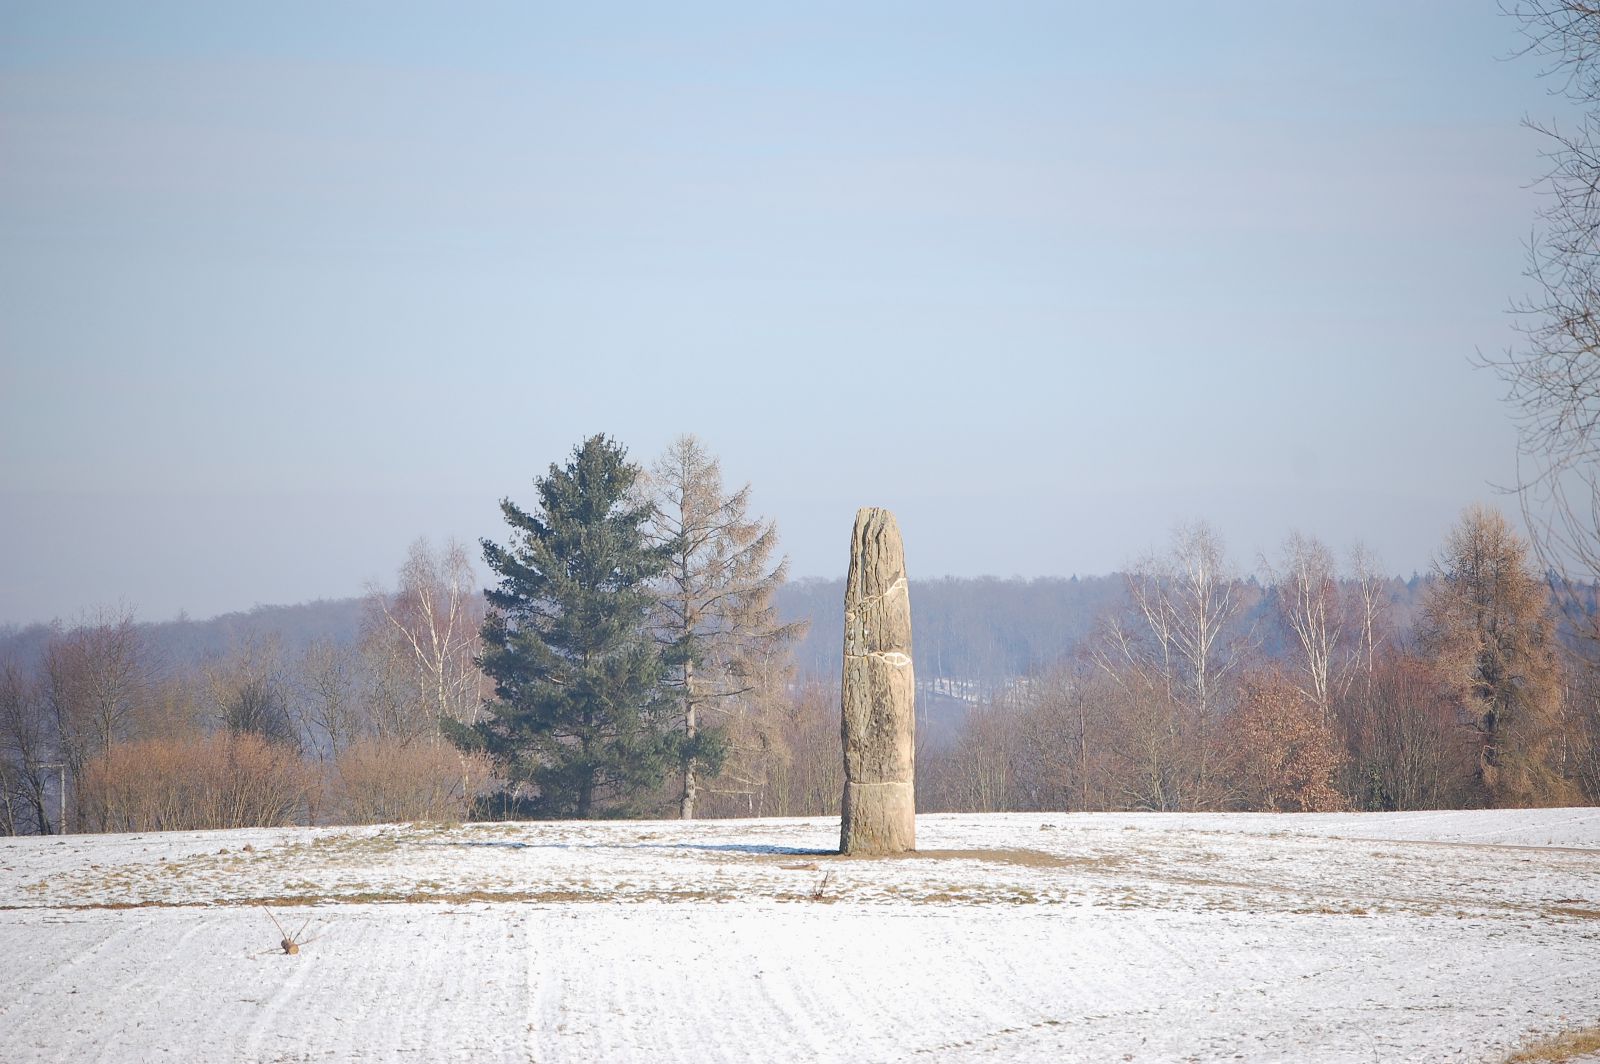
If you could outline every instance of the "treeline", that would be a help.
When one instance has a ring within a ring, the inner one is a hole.
[[[1128,573],[1070,577],[915,577],[912,596],[918,654],[917,674],[927,689],[957,692],[968,699],[996,693],[1073,655],[1097,630],[1103,616],[1126,605]],[[291,663],[313,646],[357,649],[367,636],[368,597],[321,600],[292,605],[265,605],[212,618],[139,622],[137,627],[146,655],[165,669],[205,669],[238,655],[241,648],[268,646]],[[803,627],[792,648],[797,677],[803,680],[831,681],[837,678],[842,634],[843,579],[808,577],[786,581],[772,599],[782,621]],[[32,669],[68,625],[38,623],[0,627],[0,658]],[[1272,626],[1270,589],[1254,574],[1246,577],[1240,595],[1263,633],[1261,653],[1280,658],[1290,649]],[[1399,628],[1410,628],[1429,577],[1383,578],[1387,617]]]
[[[725,491],[716,461],[687,436],[644,471],[613,441],[594,436],[538,481],[534,507],[505,502],[510,538],[483,546],[498,583],[486,595],[465,549],[415,544],[393,586],[359,600],[234,614],[220,630],[200,621],[140,626],[124,611],[75,626],[25,629],[0,648],[0,833],[37,833],[520,816],[835,814],[842,786],[837,683],[841,589],[837,581],[785,582],[773,524],[748,514],[749,488]],[[1342,565],[1317,540],[1291,535],[1280,556],[1239,574],[1215,533],[1201,524],[1178,532],[1169,548],[1116,577],[1029,581],[914,579],[912,589],[919,714],[918,795],[922,810],[1145,809],[1391,809],[1591,802],[1600,796],[1600,696],[1594,587],[1561,587],[1569,613],[1558,612],[1523,543],[1494,511],[1468,510],[1427,579],[1394,580],[1359,551]],[[271,625],[291,618],[312,623],[280,634]]]
[[[137,623],[146,654],[166,668],[196,668],[212,665],[237,653],[241,647],[273,643],[283,654],[294,656],[317,642],[353,647],[362,639],[368,600],[362,596],[283,605],[262,605],[201,620],[183,616],[167,621],[141,621]],[[32,668],[40,661],[49,643],[60,637],[64,629],[99,623],[109,615],[132,615],[133,609],[101,609],[69,625],[59,620],[48,623],[0,625],[0,661],[14,662]]]
[[[172,661],[124,611],[73,627],[25,630],[11,641],[23,650],[0,663],[0,832],[145,830],[482,816],[707,815],[800,812],[830,801],[819,796],[838,789],[837,715],[794,679],[790,646],[804,626],[781,619],[771,600],[785,578],[773,524],[748,515],[749,488],[724,491],[718,464],[691,436],[676,441],[648,472],[627,461],[621,445],[596,435],[536,482],[535,507],[503,501],[511,539],[483,544],[485,560],[501,581],[485,595],[463,548],[414,546],[393,591],[375,591],[362,605],[358,639],[280,640],[253,633],[223,656],[198,664]]]
[[[482,598],[464,551],[457,545],[435,552],[419,541],[402,567],[396,591],[376,591],[361,604],[357,639],[328,634],[298,644],[255,632],[204,663],[173,662],[129,612],[104,613],[72,629],[50,628],[29,655],[0,662],[0,831],[8,833],[188,829],[307,822],[458,818],[489,772],[482,760],[464,756],[439,740],[440,716],[475,717],[483,689],[474,660]]]
[[[1475,506],[1466,511],[1440,551],[1437,573],[1422,584],[1414,619],[1397,624],[1391,587],[1359,553],[1342,577],[1330,551],[1314,539],[1292,535],[1266,583],[1241,580],[1230,570],[1220,538],[1202,524],[1177,533],[1170,550],[1127,575],[1127,603],[1103,616],[1098,631],[1072,657],[972,709],[958,744],[928,753],[919,765],[919,807],[934,810],[1143,809],[1154,810],[1380,810],[1576,804],[1600,801],[1600,665],[1593,588],[1561,587],[1570,614],[1556,610],[1547,581],[1530,566],[1528,547],[1497,512]]]
[[[967,700],[999,694],[1021,679],[1036,676],[1075,656],[1096,637],[1105,619],[1129,607],[1130,573],[1063,578],[919,577],[913,571],[911,589],[918,683],[928,690],[957,693]],[[836,678],[840,669],[844,580],[808,578],[787,583],[775,600],[782,615],[808,624],[794,650],[800,675],[819,680]],[[1259,654],[1276,660],[1292,653],[1291,637],[1278,626],[1271,576],[1251,573],[1239,577],[1235,593],[1241,626],[1253,632]],[[1416,616],[1429,578],[1414,574],[1408,579],[1373,574],[1369,578],[1381,600],[1385,619],[1398,629],[1409,629]],[[1342,585],[1351,579],[1341,574],[1334,579]]]

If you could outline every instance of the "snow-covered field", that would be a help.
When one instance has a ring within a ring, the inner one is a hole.
[[[964,815],[919,817],[919,854],[893,859],[839,858],[836,819],[415,826],[0,839],[0,1061],[750,1061],[1029,1060],[1052,1061],[1498,1061],[1536,1035],[1600,1026],[1600,809],[1378,815]],[[262,905],[308,941],[296,956],[275,949],[280,936]]]

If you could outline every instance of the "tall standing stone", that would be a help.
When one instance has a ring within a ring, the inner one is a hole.
[[[846,588],[842,696],[842,726],[845,778],[842,806],[841,853],[882,855],[915,849],[914,754],[914,682],[909,597],[901,537],[893,514],[881,508],[862,508],[856,516]]]

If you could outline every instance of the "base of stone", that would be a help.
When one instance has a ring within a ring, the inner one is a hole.
[[[840,852],[847,855],[893,854],[915,850],[915,805],[913,783],[906,782],[864,783],[847,782],[843,793]]]

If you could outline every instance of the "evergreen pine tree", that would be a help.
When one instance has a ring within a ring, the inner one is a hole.
[[[518,804],[541,816],[587,816],[635,812],[676,761],[676,737],[669,729],[670,700],[662,689],[660,653],[646,625],[656,599],[649,586],[666,568],[667,551],[649,544],[642,528],[652,508],[631,493],[641,470],[626,461],[626,449],[601,434],[583,441],[564,468],[555,466],[536,484],[540,511],[532,515],[506,499],[500,505],[513,534],[505,547],[484,539],[484,557],[501,582],[486,593],[491,610],[483,626],[482,670],[494,681],[497,700],[478,724],[448,728],[459,745],[486,750],[496,761]]]

